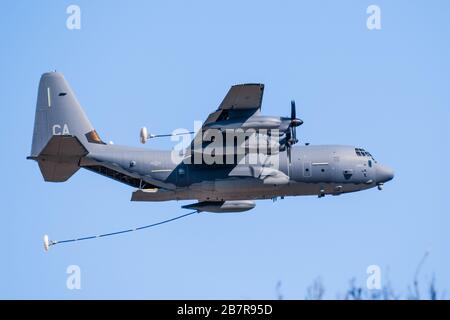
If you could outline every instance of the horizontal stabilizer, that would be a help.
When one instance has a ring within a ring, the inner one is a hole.
[[[45,181],[56,182],[62,182],[68,180],[79,168],[79,163],[81,158],[89,153],[75,136],[54,135],[49,141],[37,157],[29,157],[29,159],[38,160],[39,167]]]

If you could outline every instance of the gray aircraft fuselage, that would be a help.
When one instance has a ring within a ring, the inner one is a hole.
[[[281,184],[267,184],[256,178],[241,175],[235,176],[230,176],[230,171],[236,170],[236,165],[202,165],[175,163],[171,160],[171,151],[160,151],[111,145],[99,145],[89,154],[81,164],[86,163],[85,168],[90,169],[89,159],[106,163],[113,163],[117,166],[132,172],[150,184],[154,181],[159,181],[167,185],[167,189],[162,190],[150,188],[146,191],[139,192],[132,197],[134,201],[156,201],[179,200],[220,201],[258,199],[269,199],[277,197],[307,195],[338,195],[344,193],[363,190],[382,185],[393,178],[393,171],[387,167],[380,164],[367,155],[357,155],[355,147],[338,145],[309,145],[292,147],[291,162],[289,163],[286,151],[279,153],[279,170],[289,177],[289,182]],[[242,170],[249,165],[242,165]]]

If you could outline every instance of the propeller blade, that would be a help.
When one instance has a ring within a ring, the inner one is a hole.
[[[292,138],[292,131],[290,127],[289,129],[286,133],[286,139],[285,137],[286,144],[289,144]]]
[[[298,142],[297,138],[296,137],[296,127],[302,124],[302,121],[296,117],[296,107],[295,100],[291,100],[291,112],[290,137],[290,145],[292,145]]]
[[[287,148],[287,151],[289,163],[291,163],[291,148],[289,145]]]
[[[291,120],[297,119],[296,118],[296,109],[295,100],[291,100]]]

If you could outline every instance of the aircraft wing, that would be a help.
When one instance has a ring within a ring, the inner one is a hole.
[[[219,121],[242,118],[243,121],[255,113],[255,112],[260,110],[262,102],[264,90],[264,84],[239,84],[231,87],[216,111],[210,114],[202,127],[206,127],[210,124]]]
[[[239,110],[258,109],[261,107],[263,95],[264,88],[264,84],[241,84],[232,86],[223,100],[218,109],[222,110],[226,110],[230,109]]]
[[[210,114],[202,126],[201,130],[196,135],[191,143],[190,149],[194,150],[195,141],[201,141],[201,138],[204,132],[213,127],[216,128],[225,128],[230,125],[230,119],[233,127],[238,127],[254,114],[260,111],[264,90],[264,84],[239,84],[231,87],[223,100],[220,104],[217,110]]]

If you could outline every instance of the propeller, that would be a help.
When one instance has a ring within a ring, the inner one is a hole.
[[[286,142],[289,159],[291,158],[291,152],[290,147],[298,142],[298,140],[296,134],[296,127],[297,127],[303,124],[303,121],[296,116],[296,107],[295,100],[291,100],[291,114],[289,127],[286,133]]]
[[[296,107],[295,100],[291,100],[291,118],[290,122],[289,129],[286,134],[287,140],[288,145],[291,146],[298,142],[298,140],[296,136],[296,127],[297,127],[303,124],[302,120],[296,117]]]

